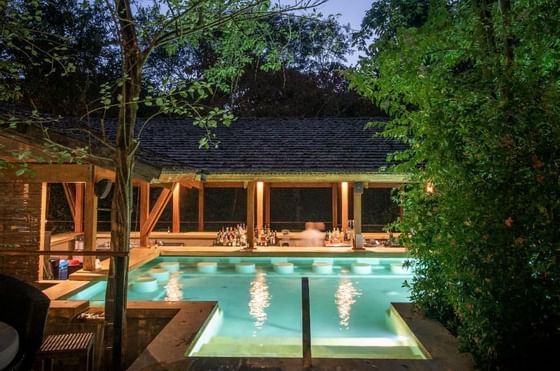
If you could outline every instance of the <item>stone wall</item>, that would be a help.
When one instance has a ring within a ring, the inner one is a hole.
[[[16,249],[26,251],[34,251],[39,250],[40,232],[41,183],[0,182],[0,249]],[[39,256],[6,256],[0,255],[0,272],[16,277],[28,282],[36,281],[38,276],[39,262]]]

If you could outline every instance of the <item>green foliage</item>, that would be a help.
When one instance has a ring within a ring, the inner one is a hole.
[[[404,209],[404,216],[399,225],[404,243],[418,260],[412,263],[416,273],[412,284],[412,298],[430,314],[442,321],[457,334],[465,350],[472,352],[480,369],[531,369],[535,362],[553,361],[554,345],[560,342],[560,150],[560,110],[557,104],[560,97],[560,10],[553,1],[529,1],[432,1],[427,23],[417,28],[404,24],[378,54],[364,61],[352,77],[353,86],[387,111],[393,120],[385,126],[384,136],[400,138],[409,144],[410,149],[397,157],[403,161],[396,169],[413,173],[413,181],[399,197]],[[435,193],[426,193],[427,183],[434,184]]]

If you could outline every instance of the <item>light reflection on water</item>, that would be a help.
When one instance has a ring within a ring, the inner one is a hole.
[[[342,270],[338,286],[334,296],[335,296],[335,303],[337,307],[339,319],[339,323],[341,327],[347,330],[349,329],[349,325],[351,314],[351,306],[355,303],[357,298],[362,295],[362,291],[354,287],[352,281],[348,277],[345,270]]]
[[[165,286],[166,295],[164,301],[181,301],[183,297],[182,286],[180,283],[180,276],[179,272],[172,272],[170,278],[168,282]]]
[[[253,336],[256,336],[256,331],[262,328],[267,319],[266,307],[267,309],[270,305],[270,300],[271,296],[268,285],[266,281],[266,274],[263,272],[259,272],[255,275],[255,279],[250,283],[250,300],[248,304],[250,316],[254,319],[254,327]]]

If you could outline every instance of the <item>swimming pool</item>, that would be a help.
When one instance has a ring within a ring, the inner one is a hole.
[[[405,258],[356,258],[232,257],[160,257],[130,273],[128,296],[129,300],[175,301],[179,300],[218,301],[219,307],[188,351],[187,356],[214,357],[302,357],[301,277],[309,277],[312,356],[319,358],[366,358],[422,359],[426,358],[414,337],[396,314],[390,310],[390,302],[409,302],[408,290],[401,285],[412,275],[401,266]],[[76,300],[90,300],[94,306],[104,301],[105,282],[100,282],[91,286],[70,298]]]

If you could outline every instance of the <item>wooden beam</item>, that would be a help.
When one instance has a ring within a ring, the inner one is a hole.
[[[96,251],[96,245],[97,223],[98,199],[95,193],[95,182],[88,182],[85,186],[85,197],[84,220],[84,251]],[[88,256],[83,258],[83,269],[91,271],[95,270],[95,256]]]
[[[175,233],[179,233],[180,231],[180,193],[181,187],[179,183],[176,183],[173,189],[173,194],[172,199],[173,197],[172,208],[172,232]]]
[[[261,181],[275,183],[297,183],[305,185],[305,183],[310,184],[317,183],[329,186],[329,183],[346,181],[377,182],[389,182],[402,183],[407,182],[410,176],[406,174],[365,172],[358,173],[265,173],[261,172],[247,173],[219,173],[213,172],[208,175],[206,179],[208,183],[227,182],[238,182]],[[160,178],[161,182],[171,178],[170,174],[163,173]]]
[[[165,208],[172,196],[172,190],[167,188],[163,188],[154,206],[150,212],[145,225],[141,227],[140,235],[148,236],[153,230]]]
[[[273,183],[270,183],[270,187],[275,188],[330,188],[331,184],[329,183],[317,182],[277,182]]]
[[[39,249],[42,253],[46,248],[46,243],[45,239],[46,231],[47,202],[48,190],[48,183],[42,181],[41,188],[41,204],[40,215],[39,238]],[[44,278],[45,266],[45,261],[46,257],[40,256],[39,259],[38,275],[38,279],[41,280]]]
[[[149,217],[150,210],[149,206],[150,202],[150,184],[146,182],[141,182],[139,186],[139,217],[140,231],[143,231]],[[149,247],[149,234],[144,234],[140,233],[140,247]]]
[[[404,183],[390,182],[370,182],[363,185],[367,187],[365,188],[390,188],[390,189],[394,188],[398,188],[402,186],[403,184]]]
[[[0,178],[4,181],[12,181],[30,183],[39,183],[44,182],[53,183],[76,182],[86,182],[93,181],[93,165],[65,164],[31,164],[30,167],[34,174],[24,174],[17,177],[16,173],[19,169],[18,164],[13,164],[11,168],[0,169]]]
[[[111,182],[115,182],[115,172],[116,171],[97,166],[95,166],[95,173],[94,178],[95,182],[105,179],[107,179],[111,181]]]
[[[180,180],[179,183],[180,184],[184,187],[189,189],[193,188],[200,189],[202,188],[202,182],[193,180]]]
[[[348,202],[348,182],[342,182],[341,185],[341,228],[342,230],[346,230],[348,223],[348,209],[349,211]]]
[[[62,183],[65,195],[72,218],[75,225],[75,194],[72,185],[72,183]]]
[[[265,183],[264,196],[264,200],[265,220],[265,224],[270,226],[270,212],[271,214],[270,206],[270,202],[271,192],[270,183]]]
[[[334,183],[331,186],[331,194],[332,214],[332,226],[333,230],[337,226],[338,222],[338,184]]]
[[[247,238],[248,248],[253,248],[255,241],[254,231],[255,227],[255,210],[254,212],[255,204],[255,189],[256,187],[255,182],[249,182],[247,186]]]
[[[242,182],[205,182],[204,185],[205,188],[244,188],[244,183]]]
[[[256,183],[256,227],[258,231],[263,230],[264,208],[264,183],[260,181]]]
[[[354,249],[364,249],[364,241],[362,233],[362,202],[363,184],[359,182],[355,182],[353,188],[353,201],[354,235]]]
[[[200,190],[199,188],[198,197],[198,231],[204,231],[204,195],[205,185],[203,185],[203,186]]]
[[[84,233],[84,205],[85,187],[85,183],[75,183],[75,206],[74,229],[74,233]]]

